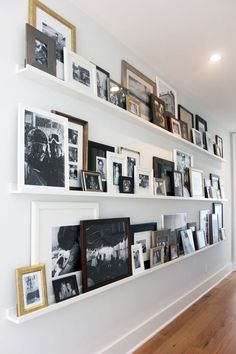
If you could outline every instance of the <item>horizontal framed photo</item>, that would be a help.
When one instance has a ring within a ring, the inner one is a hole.
[[[190,173],[190,182],[191,196],[194,197],[203,197],[205,196],[204,189],[204,178],[203,171],[195,169],[196,168],[191,167],[189,171]]]
[[[77,283],[77,280],[75,275],[70,275],[72,276],[67,276],[53,281],[53,288],[56,302],[60,302],[79,295],[79,291]]]
[[[156,80],[157,96],[162,100],[165,102],[165,107],[166,111],[176,117],[177,117],[178,112],[177,109],[177,95],[176,90],[173,89],[170,85],[163,81],[160,77],[156,76]]]
[[[131,249],[132,267],[132,271],[133,275],[137,274],[144,271],[145,270],[144,265],[143,255],[142,248],[142,244],[138,243],[140,244],[137,244],[131,245]]]
[[[101,174],[98,172],[89,171],[85,170],[81,170],[82,183],[84,192],[85,191],[98,192],[103,192],[102,185],[102,181]]]
[[[150,195],[154,194],[153,193],[153,170],[151,169],[145,169],[135,166],[134,169],[134,176],[135,190],[135,194]]]
[[[170,131],[175,135],[177,135],[181,137],[181,128],[180,121],[173,117],[174,116],[169,116],[169,123]]]
[[[154,155],[153,160],[153,165],[154,177],[157,178],[161,178],[165,180],[166,192],[167,195],[172,196],[174,195],[174,183],[173,178],[174,166],[174,162],[156,157]]]
[[[184,252],[185,256],[187,254],[193,253],[195,251],[195,247],[193,237],[192,230],[188,229],[184,231],[181,231],[181,236]]]
[[[187,124],[188,130],[188,134],[189,140],[191,140],[192,128],[194,128],[194,115],[188,110],[184,107],[180,105],[178,105],[178,119],[183,122]]]
[[[165,102],[156,96],[152,94],[151,97],[152,115],[152,123],[167,130],[168,130],[166,115],[165,106]]]
[[[126,110],[129,112],[134,114],[138,116],[141,116],[140,102],[136,99],[130,96],[126,96]]]
[[[179,257],[179,245],[177,244],[170,244],[170,260],[173,260]]]
[[[107,154],[107,191],[110,193],[119,193],[119,187],[120,177],[122,176],[126,176],[127,173],[126,168],[126,159],[124,155],[115,153],[108,151]]]
[[[96,66],[96,74],[97,92],[97,96],[105,100],[109,101],[110,99],[110,81],[109,83],[110,78],[110,74],[106,71],[98,66]]]
[[[149,268],[150,264],[149,265],[150,255],[151,241],[152,231],[156,231],[157,229],[157,223],[153,222],[155,223],[151,223],[137,224],[131,225],[131,243],[134,244],[139,244],[139,242],[142,246],[143,257],[145,266],[145,268]]]
[[[17,316],[21,316],[40,309],[46,307],[48,304],[47,291],[45,271],[44,263],[32,266],[28,267],[24,267],[16,269],[16,279],[17,301]]]
[[[193,128],[192,129],[192,138],[193,144],[197,145],[199,147],[203,148],[203,138],[202,133],[197,130]]]
[[[195,248],[198,250],[207,246],[207,243],[206,236],[203,230],[197,230],[195,236],[196,243],[195,241],[195,243],[197,247]]]
[[[154,188],[154,195],[165,196],[166,196],[166,191],[165,180],[160,178],[154,178],[154,184],[153,182]]]
[[[152,247],[161,246],[163,246],[164,250],[164,262],[168,262],[169,260],[169,247],[171,234],[171,230],[169,229],[160,229],[162,230],[153,231],[152,234]]]
[[[129,93],[127,89],[122,86],[118,83],[111,79],[110,80],[110,101],[111,103],[124,109],[126,109],[126,97]]]
[[[132,177],[121,176],[119,182],[119,189],[120,193],[133,194],[134,194],[134,178]]]
[[[164,247],[162,246],[156,246],[158,247],[151,248],[150,251],[150,268],[156,267],[157,266],[163,263],[164,263]]]
[[[118,153],[119,153],[125,156],[127,165],[127,176],[130,177],[134,177],[134,166],[140,167],[140,152],[124,147],[118,147]]]

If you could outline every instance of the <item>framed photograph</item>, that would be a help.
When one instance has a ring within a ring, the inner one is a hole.
[[[220,178],[219,182],[220,196],[223,200],[225,197],[224,183]]]
[[[204,135],[205,135],[206,149],[207,150],[211,153],[214,154],[214,142],[212,136],[212,135],[207,132],[205,132]]]
[[[189,135],[188,125],[187,123],[183,121],[179,121],[181,130],[181,137],[186,140],[189,141],[190,141],[190,136],[192,135]]]
[[[166,115],[165,106],[165,102],[156,96],[152,94],[151,93],[151,98],[152,116],[152,123],[165,129],[168,130]]]
[[[181,130],[180,121],[175,118],[172,116],[170,116],[169,119],[169,123],[170,131],[175,135],[177,135],[181,137]]]
[[[177,117],[178,112],[177,111],[177,94],[175,90],[168,84],[162,80],[162,79],[157,76],[156,75],[156,80],[157,96],[162,100],[165,102],[165,106],[166,112],[168,112]]]
[[[102,181],[101,174],[98,172],[89,171],[85,170],[81,170],[82,183],[84,192],[85,191],[98,192],[103,192],[102,185]]]
[[[70,275],[72,276],[67,276],[53,281],[53,288],[56,302],[60,302],[79,295],[79,291],[77,283],[76,276],[74,275]]]
[[[184,231],[181,231],[181,236],[184,252],[185,256],[187,254],[193,253],[195,250],[194,242],[192,232],[192,230],[188,229]]]
[[[187,220],[187,214],[185,213],[178,213],[176,214],[162,214],[161,217],[161,227],[164,229],[170,229],[170,244],[179,244],[179,251],[181,255],[183,253],[183,249],[181,237],[181,231],[186,230]]]
[[[126,176],[127,172],[126,167],[126,159],[124,155],[110,152],[111,151],[107,151],[107,191],[110,193],[119,193],[119,185],[120,177],[122,176]]]
[[[127,165],[127,176],[130,177],[134,177],[134,166],[140,167],[140,152],[123,147],[118,147],[118,153],[119,153],[125,156]]]
[[[169,247],[170,243],[171,231],[170,229],[160,229],[162,230],[153,231],[151,235],[152,239],[152,247],[161,246],[163,246],[164,250],[164,262],[168,262],[169,260]]]
[[[176,196],[183,197],[183,181],[182,176],[183,176],[181,172],[177,171],[175,171],[173,172],[174,178],[174,195]]]
[[[111,103],[124,109],[126,109],[126,97],[129,93],[127,89],[123,87],[118,83],[111,79],[110,80],[110,101]]]
[[[131,256],[130,252],[131,248],[130,235],[130,218],[116,218],[114,219],[84,220],[80,222],[81,236],[82,275],[84,292],[87,292],[91,290],[102,286],[121,279],[131,275]]]
[[[140,103],[138,100],[130,96],[126,96],[126,110],[138,116],[141,116]]]
[[[183,196],[186,197],[190,197],[190,182],[189,169],[194,166],[193,165],[193,155],[187,153],[177,149],[174,149],[173,154],[173,160],[175,164],[175,169],[180,172],[182,173],[183,185]]]
[[[170,260],[173,260],[179,257],[179,248],[178,244],[170,244],[169,249],[170,247]]]
[[[203,171],[191,167],[189,171],[190,173],[190,183],[191,197],[203,197],[205,196],[204,189],[204,178]]]
[[[153,193],[153,170],[151,169],[145,169],[135,166],[134,169],[134,178],[135,190],[135,194],[150,195],[154,194]]]
[[[56,76],[56,45],[54,40],[32,26],[27,23],[26,26],[26,63],[46,72],[51,75]]]
[[[218,146],[220,151],[220,155],[219,156],[223,158],[223,140],[220,136],[216,135],[215,137],[216,141],[216,143]]]
[[[206,237],[207,243],[210,243],[209,236],[209,215],[210,211],[208,210],[200,210],[199,213],[199,229],[204,231],[204,233]]]
[[[150,97],[151,94],[155,94],[156,90],[156,84],[150,79],[138,70],[128,63],[122,59],[122,85],[129,90],[129,94],[133,96],[140,101],[141,117],[149,122],[151,120]]]
[[[202,148],[203,148],[203,140],[202,133],[197,130],[193,128],[192,129],[192,138],[193,144],[194,144]]]
[[[28,267],[24,267],[16,269],[16,280],[17,302],[17,316],[21,316],[40,309],[46,307],[48,304],[47,291],[45,271],[44,263],[32,266]]]
[[[195,241],[196,245],[196,249],[198,250],[207,246],[207,242],[205,234],[203,230],[197,230],[195,236],[196,234],[195,238],[196,242]]]
[[[207,122],[202,118],[198,115],[195,116],[196,124],[196,128],[202,135],[203,148],[206,149],[205,131],[206,133],[207,131]]]
[[[194,234],[197,230],[197,223],[195,222],[188,222],[187,225],[187,229],[191,229],[193,234],[194,236]]]
[[[120,193],[133,194],[134,194],[134,178],[132,177],[121,176],[119,182],[119,189]]]
[[[210,173],[210,178],[212,186],[215,190],[219,190],[220,186],[220,179],[219,175],[217,175]]]
[[[150,251],[150,268],[152,268],[161,264],[164,263],[164,247],[162,246],[156,246],[158,247],[151,248]]]
[[[88,94],[97,96],[97,91],[96,66],[87,60],[75,53],[70,51],[64,46],[64,73],[65,81],[78,88],[84,92],[88,93]]]
[[[156,157],[153,157],[153,165],[154,177],[163,179],[165,182],[166,190],[166,194],[170,196],[170,195],[173,196],[174,194],[174,183],[173,178],[174,166],[174,162]]]
[[[221,157],[221,153],[220,146],[219,145],[215,143],[214,146],[214,154],[217,156]]]
[[[218,231],[220,231],[219,235],[220,233],[220,240],[222,241],[226,239],[226,233],[225,228],[222,228]]]
[[[49,37],[55,42],[56,46],[56,76],[61,79],[63,79],[63,62],[64,64],[63,48],[66,47],[70,50],[76,52],[76,27],[61,16],[49,8],[38,0],[29,0],[29,24],[36,28],[40,31],[45,34]]]
[[[110,81],[110,75],[108,72],[96,65],[96,74],[97,92],[97,96],[105,100],[109,101],[110,99],[110,84],[109,79]]]
[[[184,123],[187,124],[188,130],[188,140],[191,140],[192,128],[194,128],[194,115],[188,110],[184,107],[180,105],[178,105],[178,119]]]
[[[49,298],[49,303],[55,302],[54,294],[52,286],[52,280],[58,279],[67,275],[76,275],[79,292],[82,293],[81,266],[80,243],[80,229],[79,225],[81,220],[88,219],[97,219],[99,215],[98,203],[58,202],[32,202],[31,229],[31,264],[42,262],[45,263],[47,279],[47,290]]]
[[[209,228],[210,244],[213,244],[218,242],[219,240],[219,233],[218,218],[217,214],[209,214]]]
[[[141,243],[137,244],[131,245],[131,249],[132,265],[132,274],[134,275],[144,271],[145,270],[144,266],[143,253],[142,248],[142,244]]]
[[[154,195],[165,196],[166,196],[166,191],[165,180],[160,178],[154,178]]]
[[[82,190],[82,184],[80,176],[80,172],[83,168],[85,171],[88,167],[88,122],[76,117],[60,112],[56,110],[52,110],[52,112],[59,116],[64,117],[68,120],[68,149],[69,151],[68,156],[69,164],[68,162],[69,170],[69,188],[72,190]]]
[[[145,266],[145,268],[149,268],[150,253],[151,243],[151,239],[152,231],[156,231],[157,229],[157,223],[153,222],[155,223],[151,223],[137,224],[131,225],[131,243],[134,244],[141,244],[142,246],[143,257]]]
[[[219,202],[217,203],[213,203],[213,213],[217,215],[218,221],[218,228],[220,229],[224,227],[223,222],[223,203],[219,203]]]
[[[69,190],[68,155],[68,148],[67,144],[68,134],[68,121],[60,116],[30,107],[19,105],[18,136],[18,189],[27,191],[44,190],[52,191]]]

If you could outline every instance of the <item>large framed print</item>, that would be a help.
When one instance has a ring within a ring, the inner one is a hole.
[[[18,134],[18,189],[28,191],[44,190],[56,192],[60,190],[68,190],[69,186],[68,169],[68,147],[67,143],[68,135],[68,120],[52,113],[21,105],[19,107]]]
[[[152,123],[165,129],[168,130],[166,115],[165,106],[165,102],[163,101],[159,98],[152,94],[151,97],[152,115]]]
[[[51,112],[68,119],[68,146],[69,180],[69,186],[71,190],[82,190],[82,185],[81,181],[80,172],[82,169],[86,170],[88,166],[88,122],[73,116],[54,110]]]
[[[63,48],[66,47],[72,51],[76,52],[76,27],[61,16],[49,8],[38,0],[29,0],[29,24],[33,26],[54,40],[56,44],[56,70],[58,78],[63,79],[63,65],[64,61],[63,52]]]
[[[189,171],[190,175],[190,184],[191,196],[194,197],[201,197],[203,198],[205,194],[204,191],[204,182],[203,171],[196,169],[191,167]]]
[[[80,229],[79,225],[81,220],[90,219],[97,219],[99,216],[99,210],[98,203],[58,202],[32,202],[31,227],[31,264],[36,264],[40,262],[44,263],[46,268],[47,286],[49,301],[51,303],[55,301],[52,285],[52,281],[70,275],[76,275],[80,294],[82,292],[80,246]]]
[[[118,147],[118,153],[119,153],[125,156],[127,165],[127,176],[130,177],[134,177],[134,166],[135,166],[139,167],[140,163],[140,152],[123,147]]]
[[[150,267],[149,266],[150,254],[151,243],[151,239],[152,231],[156,231],[157,229],[157,223],[153,222],[154,223],[148,223],[131,225],[131,243],[133,244],[137,244],[141,243],[142,245],[143,256],[145,267],[146,268]]]
[[[119,187],[120,177],[125,176],[126,176],[127,173],[126,168],[126,157],[121,154],[113,153],[108,151],[107,154],[107,191],[110,193],[119,193]]]
[[[178,119],[183,122],[187,124],[188,130],[188,140],[192,140],[191,139],[192,128],[194,128],[194,115],[188,110],[184,107],[180,105],[178,105]]]
[[[145,169],[135,166],[134,169],[134,180],[135,190],[135,194],[144,195],[152,195],[153,193],[153,170],[151,169]]]
[[[113,219],[85,220],[80,222],[81,237],[82,276],[83,286],[84,293],[94,289],[129,276],[131,275],[131,260],[130,223],[130,218],[115,218]]]
[[[223,203],[216,202],[218,203],[213,203],[213,213],[217,215],[218,221],[218,228],[220,229],[224,227],[223,222]]]
[[[168,84],[161,79],[160,77],[156,76],[156,80],[157,96],[162,100],[165,102],[165,107],[166,111],[176,117],[177,117],[178,112],[177,109],[177,94],[175,90]]]
[[[166,193],[167,195],[172,196],[174,195],[174,182],[173,177],[174,167],[174,163],[171,161],[163,159],[157,157],[153,157],[153,165],[154,177],[157,178],[161,178],[165,181]]]
[[[141,115],[142,118],[149,121],[151,120],[150,97],[150,95],[156,93],[156,86],[155,82],[150,79],[138,70],[128,63],[122,59],[122,85],[128,89],[130,95],[136,97],[140,101]]]

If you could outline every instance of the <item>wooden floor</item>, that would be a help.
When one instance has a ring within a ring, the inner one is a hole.
[[[210,354],[236,354],[236,272],[234,272],[222,282],[198,301],[175,320],[135,352],[135,354],[147,354],[151,353],[162,354],[195,354],[199,353]]]

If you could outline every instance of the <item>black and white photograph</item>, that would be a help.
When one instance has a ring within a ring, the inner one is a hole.
[[[166,191],[165,180],[160,178],[154,178],[154,195],[165,196],[166,196]]]
[[[194,116],[189,110],[184,107],[180,105],[178,105],[178,118],[180,121],[181,122],[185,123],[185,127],[187,128],[188,132],[187,136],[185,133],[185,138],[182,134],[182,137],[186,139],[188,137],[187,141],[188,140],[191,140],[192,128],[194,128]]]
[[[69,178],[70,182],[73,182],[70,184],[74,184],[77,185],[78,183],[79,176],[79,172],[77,166],[78,165],[69,164]]]
[[[110,92],[109,90],[110,101],[111,103],[124,109],[126,109],[126,97],[128,94],[128,90],[120,85],[120,84],[111,79],[110,80]]]
[[[178,171],[174,171],[174,192],[175,196],[183,197],[183,180],[182,176],[183,177],[182,173]]]
[[[164,229],[160,230],[154,231],[152,233],[152,247],[161,246],[163,247],[164,251],[164,262],[168,262],[169,260],[169,247],[171,234],[171,230],[169,229]]]
[[[210,242],[209,235],[209,217],[210,211],[205,209],[206,210],[200,210],[199,213],[199,229],[204,231],[204,233],[208,244]]]
[[[196,129],[201,133],[202,137],[202,146],[205,150],[206,148],[206,137],[205,132],[207,132],[207,122],[202,118],[198,115],[197,114],[195,118],[196,120]]]
[[[144,189],[149,188],[149,176],[144,174],[139,174],[139,187]]]
[[[131,246],[132,267],[132,273],[135,274],[139,273],[145,270],[144,265],[143,253],[142,248],[142,244],[140,243],[136,243],[136,244]]]
[[[193,155],[190,154],[177,149],[174,149],[173,157],[175,165],[175,169],[180,172],[184,172],[186,168],[194,167],[193,166]]]
[[[193,253],[195,251],[195,247],[193,237],[192,230],[188,229],[184,231],[181,231],[181,236],[184,252],[185,256],[187,254]]]
[[[97,192],[101,192],[103,191],[102,187],[102,183],[101,174],[97,172],[88,171],[84,170],[81,170],[81,174],[83,189],[85,191]]]
[[[22,277],[24,293],[24,297],[25,307],[26,309],[32,306],[34,306],[40,304],[42,300],[41,288],[41,284],[40,273],[38,272],[34,272],[36,273],[31,273],[27,274]]]
[[[151,248],[150,251],[150,268],[152,268],[161,264],[164,263],[164,247],[162,246],[156,246],[158,247]]]
[[[110,193],[119,193],[119,188],[120,177],[122,176],[126,176],[126,170],[127,172],[126,165],[126,158],[124,155],[117,153],[113,153],[109,151],[107,151],[107,191]]]
[[[160,99],[153,94],[151,94],[151,98],[152,114],[152,123],[165,129],[167,129],[167,124],[165,106],[165,102]]]
[[[197,130],[193,128],[192,129],[192,140],[194,144],[202,148],[203,148],[203,140],[202,133]]]
[[[74,62],[72,64],[73,80],[77,81],[86,86],[90,87],[90,71],[85,68]]]
[[[213,203],[213,213],[217,215],[218,221],[218,228],[220,229],[224,227],[223,220],[223,203],[216,202],[218,203]]]
[[[122,175],[122,165],[121,163],[113,162],[113,185],[114,185],[118,186],[119,184],[119,180]]]
[[[142,245],[143,256],[145,267],[145,269],[150,268],[150,253],[151,243],[152,231],[156,231],[157,229],[157,223],[153,222],[151,223],[137,224],[131,225],[131,233],[132,241],[131,239],[132,244],[134,244],[141,243]]]
[[[66,39],[62,34],[58,32],[53,28],[48,25],[49,24],[43,23],[42,26],[42,32],[46,34],[46,35],[54,40],[56,44],[56,59],[63,63],[63,49],[66,44]]]
[[[120,193],[126,193],[133,194],[134,192],[134,181],[133,177],[131,177],[121,176],[120,178],[119,185],[120,189]]]
[[[211,153],[214,154],[214,142],[213,138],[211,134],[207,132],[205,132],[204,135],[205,135],[206,149],[207,150]]]
[[[145,169],[135,166],[134,169],[134,176],[135,192],[136,194],[149,195],[153,195],[153,170],[151,169]]]
[[[218,218],[217,214],[209,214],[209,230],[210,244],[214,244],[218,242],[219,240],[219,234]]]
[[[172,196],[174,195],[174,183],[173,176],[174,166],[174,162],[157,157],[153,156],[153,165],[154,177],[163,179],[165,181],[166,193],[167,195]]]
[[[112,282],[128,276],[131,274],[130,242],[130,223],[129,218],[120,218],[116,219],[105,219],[81,221],[80,225],[81,235],[82,268],[83,288],[85,292]]]
[[[123,147],[118,147],[118,153],[119,153],[125,156],[127,165],[127,176],[130,177],[134,177],[134,166],[137,166],[137,168],[140,164],[140,152]]]
[[[172,133],[181,137],[181,130],[180,121],[175,118],[174,116],[170,115],[169,118],[169,122],[170,130]]]
[[[177,95],[176,91],[161,79],[158,77],[156,77],[157,92],[157,96],[162,100],[165,102],[165,107],[166,111],[176,117],[177,117],[178,112],[177,111]]]
[[[75,274],[58,279],[54,280],[53,281],[52,283],[56,302],[60,302],[79,295],[79,291],[77,282]]]
[[[96,156],[96,172],[99,172],[101,175],[102,181],[106,181],[107,177],[106,174],[107,176],[106,167],[106,158],[98,156]]]
[[[216,141],[216,145],[218,145],[219,149],[219,155],[217,155],[223,158],[223,140],[220,136],[216,135],[215,137]]]
[[[78,145],[78,131],[74,129],[70,129],[69,127],[68,132],[68,140],[69,144],[76,145]]]
[[[36,62],[42,65],[48,66],[48,53],[47,44],[42,42],[41,41],[36,39],[35,42],[35,58]]]
[[[188,124],[185,122],[180,120],[179,122],[180,122],[181,133],[181,137],[184,139],[189,141],[190,139],[188,127]]]
[[[69,162],[76,162],[74,163],[78,162],[78,149],[74,147],[70,146],[69,147]]]
[[[97,66],[96,67],[96,74],[97,92],[97,96],[105,100],[109,101],[109,81],[110,75],[108,72],[101,68]]]

